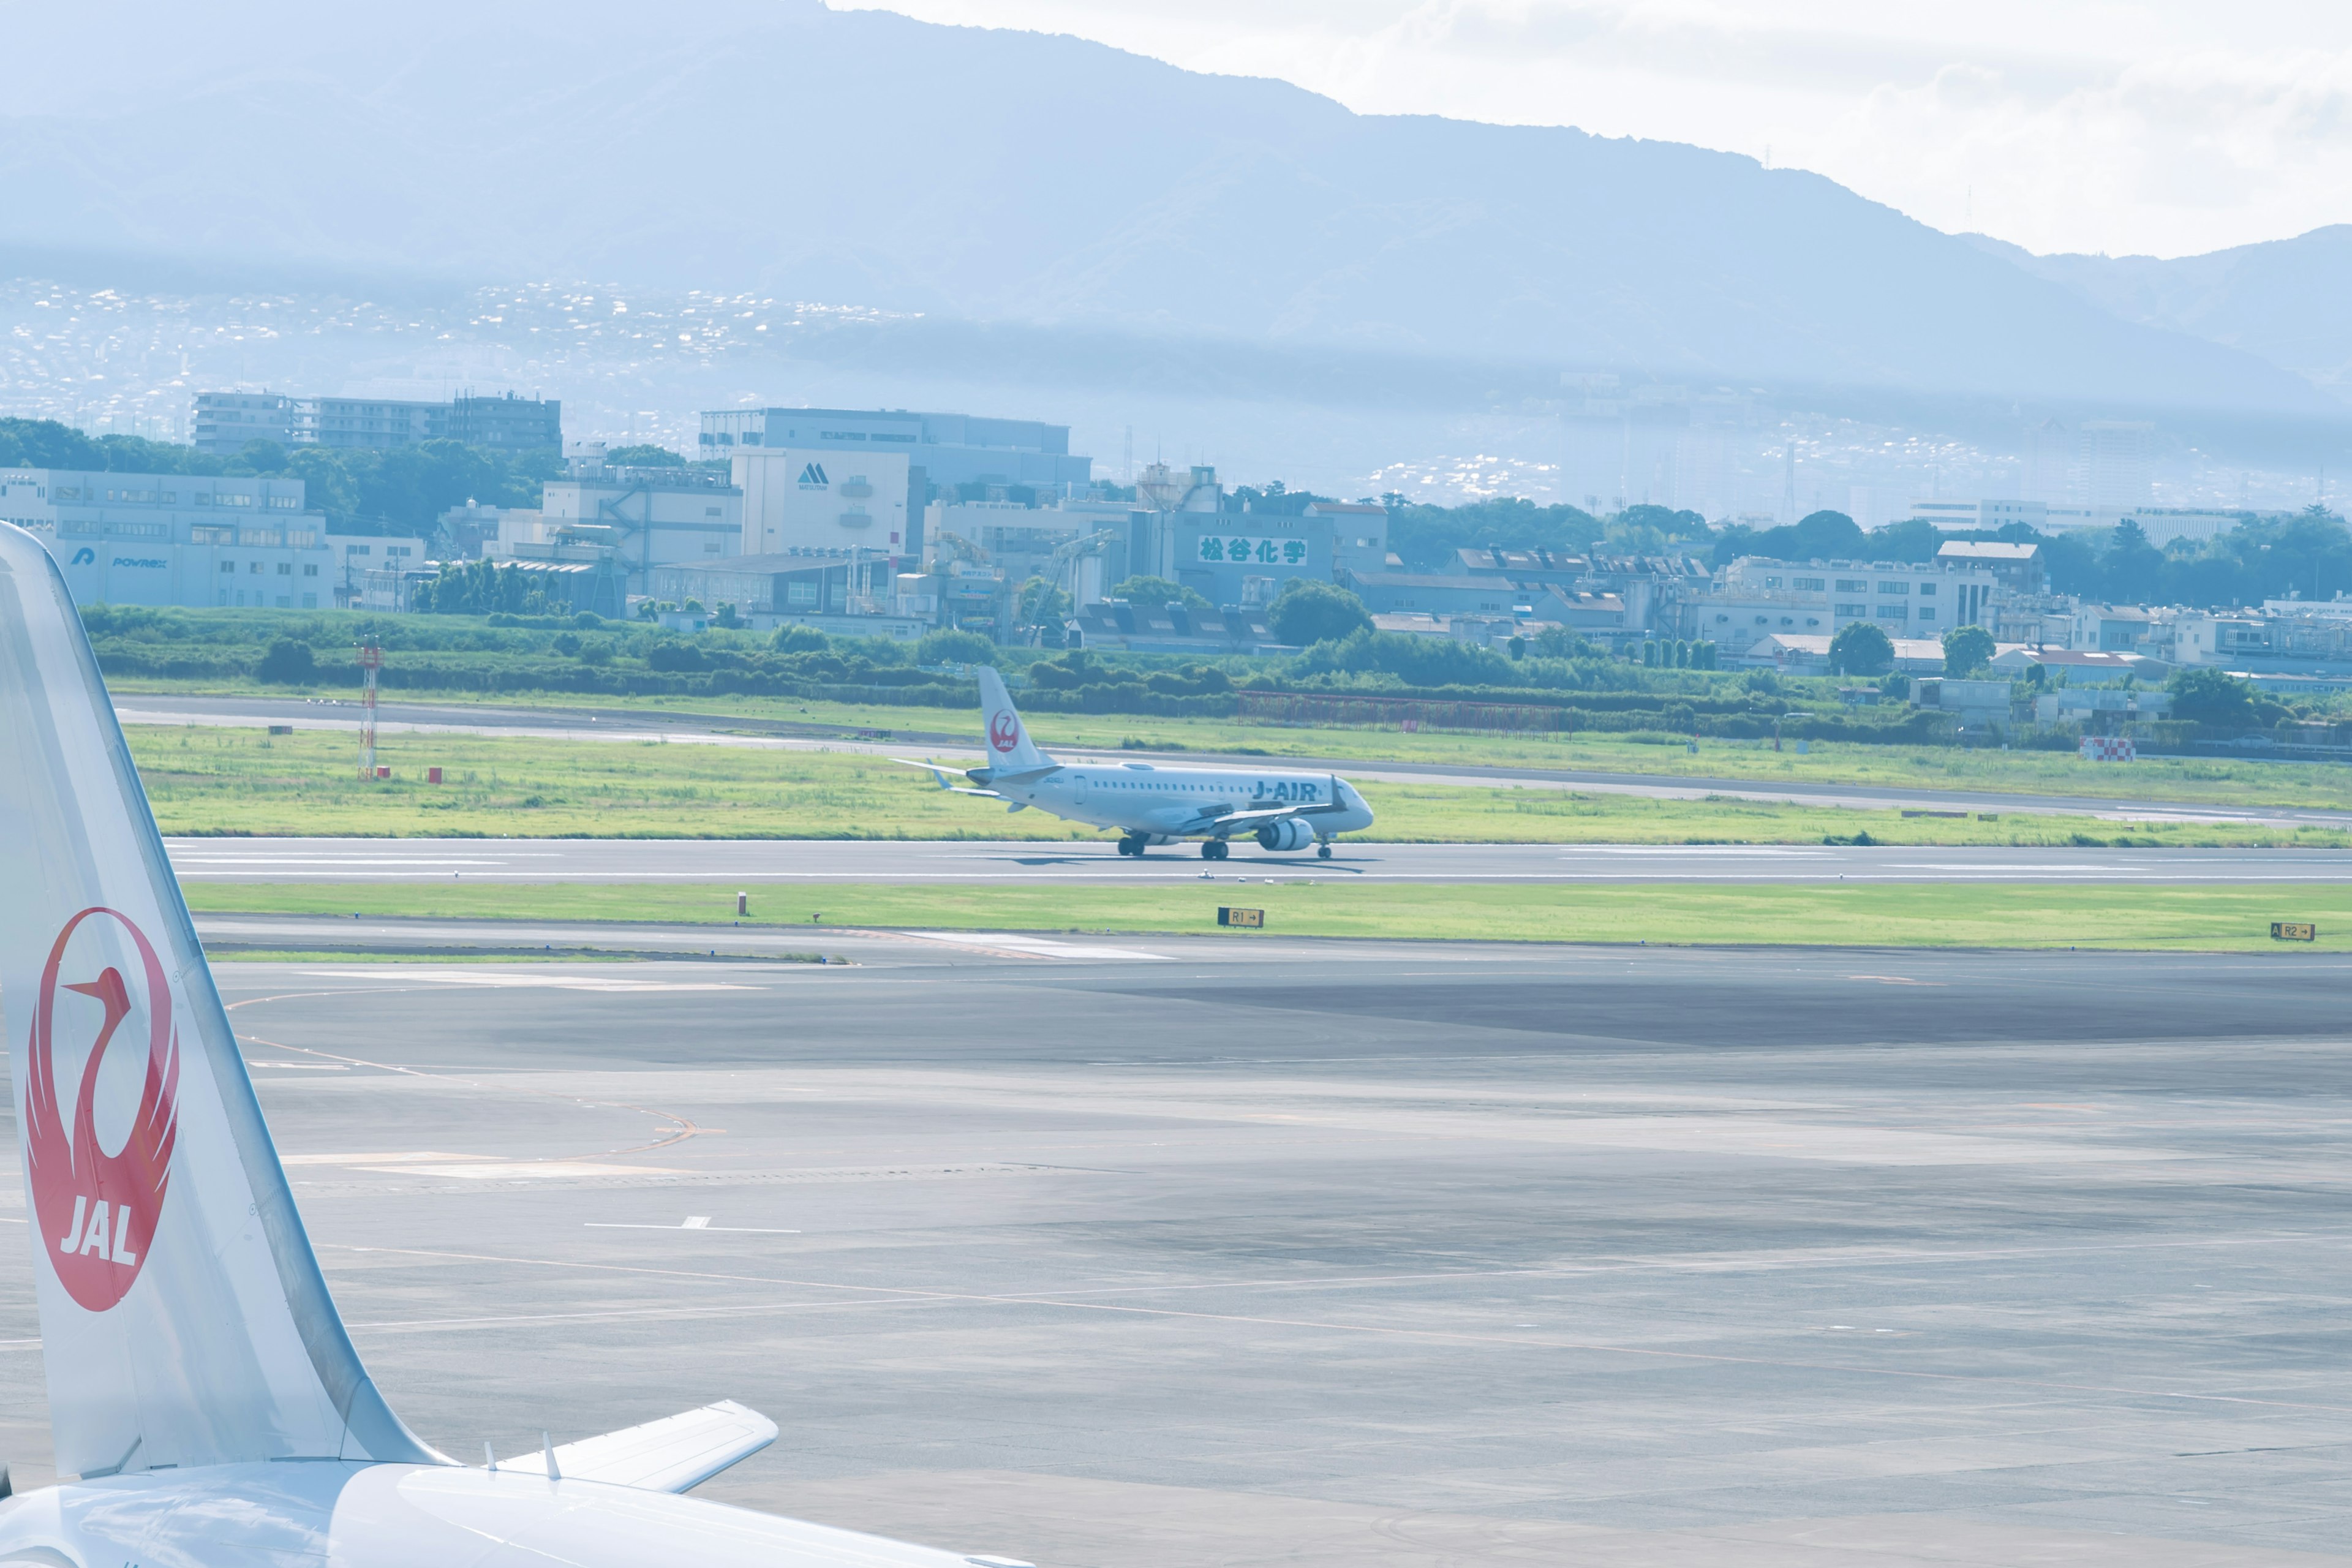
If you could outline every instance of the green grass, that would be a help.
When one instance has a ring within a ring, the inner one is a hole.
[[[1252,750],[1274,756],[1439,763],[1739,778],[1781,783],[1861,783],[1891,786],[2055,794],[2235,805],[2271,805],[2352,809],[2352,769],[2326,764],[2206,759],[2151,760],[2127,764],[2085,763],[2072,753],[1815,742],[1807,755],[1771,751],[1769,742],[1704,740],[1698,752],[1590,731],[1568,737],[1408,733],[1391,729],[1246,724],[1234,720],[1035,713],[1025,716],[1044,744],[1118,747],[1127,740],[1201,751]],[[490,698],[393,692],[389,698],[614,711],[677,711],[777,720],[819,726],[977,737],[976,710],[867,706],[751,697],[589,698],[548,692]],[[256,691],[286,697],[288,690],[244,682],[171,681],[127,678],[109,682],[116,693]],[[341,689],[321,694],[349,700]]]
[[[166,834],[320,837],[583,837],[1101,840],[1101,832],[1033,811],[1010,814],[995,803],[939,791],[923,773],[864,754],[667,743],[401,734],[385,737],[378,757],[394,770],[391,781],[364,784],[355,778],[355,740],[347,733],[310,731],[273,737],[259,730],[133,726],[126,731],[160,825]],[[1891,845],[2352,846],[2352,835],[2336,831],[2183,824],[2110,825],[2069,817],[1999,814],[1998,820],[1903,817],[1897,810],[1857,811],[1723,799],[1669,800],[1527,787],[1361,784],[1378,819],[1364,839],[1392,842],[1662,843],[1810,843],[1862,833]],[[444,784],[424,782],[432,765],[444,768]]]
[[[1218,933],[1239,942],[1258,935],[1215,926],[1219,904],[1265,909],[1268,935],[1710,945],[2138,949],[2296,952],[2352,951],[2352,887],[1949,885],[1773,886],[1538,884],[1510,886],[1344,884],[1318,879],[1303,869],[1271,880],[1223,875],[1192,887],[1036,888],[996,883],[761,888],[752,892],[751,925],[1133,933]],[[667,921],[734,926],[733,889],[670,885],[324,885],[192,882],[184,889],[196,911],[558,921]],[[2320,940],[2314,945],[2273,943],[2266,933],[2273,920],[2315,921]]]

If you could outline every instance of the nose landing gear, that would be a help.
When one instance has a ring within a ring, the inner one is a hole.
[[[1203,859],[1221,861],[1228,858],[1229,845],[1223,839],[1213,838],[1204,841],[1202,846],[1201,853]]]
[[[1317,852],[1318,858],[1328,859],[1332,855],[1332,845],[1328,841],[1324,841],[1318,844]]]

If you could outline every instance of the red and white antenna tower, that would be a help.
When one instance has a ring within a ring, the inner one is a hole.
[[[358,661],[363,672],[363,698],[360,749],[359,777],[364,781],[373,781],[376,776],[376,731],[378,673],[383,662],[382,649],[375,637],[370,635],[359,644]]]

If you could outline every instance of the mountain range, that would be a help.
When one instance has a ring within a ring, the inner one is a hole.
[[[222,11],[120,0],[68,8],[0,0],[18,90],[0,116],[0,247],[221,271],[310,268],[450,281],[555,280],[846,303],[1092,345],[1087,353],[1328,356],[1334,374],[1459,376],[1466,363],[1528,375],[1601,369],[1666,381],[1816,389],[1825,397],[1938,398],[2024,412],[2279,423],[2340,441],[2352,312],[2342,289],[2352,227],[2182,261],[2033,256],[1989,239],[1942,234],[1819,176],[1685,145],[1419,117],[1362,115],[1281,81],[1198,74],[1072,37],[937,26],[796,0],[714,0],[678,11],[613,0],[326,9],[264,0]]]

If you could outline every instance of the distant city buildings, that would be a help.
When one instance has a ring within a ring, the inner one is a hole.
[[[562,448],[560,400],[464,395],[441,402],[323,396],[299,397],[242,392],[201,392],[195,395],[192,442],[200,451],[231,457],[254,439],[268,439],[280,445],[386,450],[446,438],[508,453],[556,451]]]

